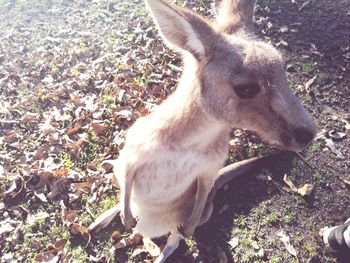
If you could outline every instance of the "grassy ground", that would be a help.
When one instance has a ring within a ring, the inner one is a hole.
[[[0,5],[0,252],[1,262],[59,261],[86,262],[139,262],[152,259],[145,252],[135,256],[136,246],[115,250],[113,243],[128,234],[117,220],[108,229],[91,237],[85,228],[102,212],[117,203],[118,188],[111,185],[111,172],[108,166],[100,167],[103,160],[117,157],[126,131],[137,118],[146,114],[173,91],[181,70],[180,57],[164,47],[141,1],[19,1],[1,0]],[[315,141],[305,154],[313,170],[293,155],[284,153],[271,164],[267,163],[262,175],[248,175],[225,187],[216,198],[216,208],[210,221],[198,229],[194,238],[184,241],[169,262],[247,262],[347,262],[344,256],[336,257],[325,253],[318,232],[322,227],[343,222],[350,214],[349,176],[350,172],[349,105],[350,69],[349,44],[349,2],[345,0],[335,1],[321,0],[317,1],[261,0],[258,4],[255,21],[258,35],[278,47],[285,56],[289,81],[298,96],[316,119],[320,130],[325,129],[325,137]],[[228,158],[228,162],[268,153],[272,151],[252,135],[239,131],[235,133],[244,146],[234,148]],[[298,186],[311,182],[315,187],[313,194],[304,198],[285,190],[284,173]],[[186,5],[202,14],[212,15],[209,1],[186,1]],[[281,230],[288,235],[297,252],[297,257],[290,255],[277,235]],[[238,245],[233,248],[233,238],[238,238]],[[314,78],[309,88],[304,84]]]

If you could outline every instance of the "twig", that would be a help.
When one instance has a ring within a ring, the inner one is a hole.
[[[295,152],[296,155],[308,166],[310,166],[308,167],[314,170],[316,169],[298,152]]]

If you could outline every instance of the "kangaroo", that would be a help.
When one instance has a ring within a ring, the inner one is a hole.
[[[149,239],[160,237],[169,234],[167,243],[156,262],[164,262],[178,246],[180,239],[193,235],[195,228],[208,220],[213,210],[212,200],[218,188],[238,174],[250,169],[254,160],[250,160],[237,163],[233,173],[218,172],[223,165],[228,153],[229,134],[232,128],[246,129],[256,133],[266,142],[279,148],[292,151],[299,151],[307,147],[316,134],[316,124],[293,93],[287,82],[282,57],[274,47],[257,39],[251,29],[255,0],[225,0],[219,5],[216,20],[210,21],[189,10],[162,0],[144,0],[163,38],[169,46],[182,53],[184,61],[184,71],[175,92],[171,95],[149,115],[138,119],[127,132],[125,144],[117,160],[113,160],[114,174],[120,186],[121,194],[120,203],[100,216],[88,229],[92,230],[104,227],[119,213],[126,229],[134,227],[134,231]]]

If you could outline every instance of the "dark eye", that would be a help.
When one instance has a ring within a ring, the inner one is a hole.
[[[236,93],[240,98],[245,99],[250,99],[254,97],[259,93],[260,89],[260,88],[259,84],[255,83],[251,83],[247,84],[241,84],[234,87],[234,89]]]

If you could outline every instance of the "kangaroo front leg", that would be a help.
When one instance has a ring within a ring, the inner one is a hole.
[[[188,237],[193,235],[195,229],[198,225],[202,216],[207,200],[209,194],[213,186],[213,182],[211,177],[201,177],[197,178],[197,188],[194,203],[193,209],[190,216],[183,226],[179,226],[179,231],[184,237]]]
[[[99,216],[97,218],[88,228],[89,231],[94,231],[96,232],[108,226],[111,222],[117,215],[121,211],[121,207],[120,203],[115,206],[109,209],[103,213]]]
[[[123,204],[123,208],[121,212],[121,219],[123,224],[126,229],[130,229],[136,225],[136,221],[135,218],[133,218],[131,210],[130,205],[131,192],[133,183],[133,175],[131,174],[127,174],[125,178],[124,190],[123,193],[122,200]]]

